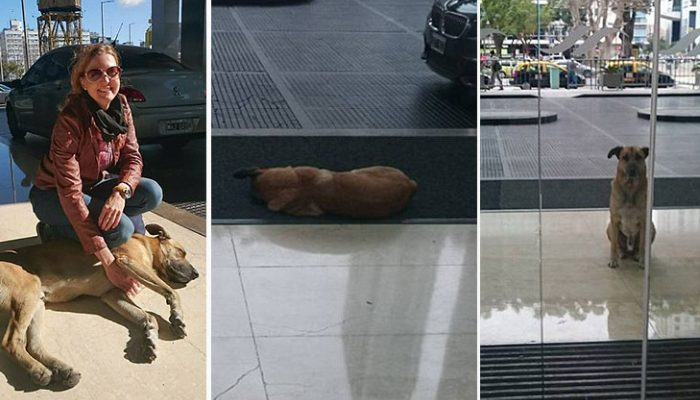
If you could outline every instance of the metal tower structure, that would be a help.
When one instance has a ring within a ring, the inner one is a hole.
[[[38,19],[38,30],[40,46],[40,53],[43,54],[54,48],[66,45],[76,45],[81,44],[82,32],[81,19],[82,21],[81,0],[38,0],[39,10],[41,15]]]

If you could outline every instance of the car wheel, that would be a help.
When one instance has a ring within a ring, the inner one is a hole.
[[[160,144],[166,151],[170,152],[174,152],[179,151],[185,146],[189,143],[190,139],[186,138],[170,138],[163,140]]]
[[[14,112],[12,107],[8,104],[6,107],[6,111],[8,124],[11,135],[14,139],[23,139],[26,135],[26,131],[20,128],[17,118]]]

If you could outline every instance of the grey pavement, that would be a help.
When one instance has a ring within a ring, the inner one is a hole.
[[[256,129],[290,130],[286,134],[299,135],[307,130],[430,129],[476,128],[476,93],[458,86],[432,72],[420,58],[423,47],[422,30],[432,2],[428,0],[413,0],[402,2],[357,0],[351,1],[320,0],[311,2],[288,2],[281,6],[255,6],[213,7],[212,12],[212,122],[215,135],[237,134],[237,130]]]
[[[543,190],[545,206],[559,208],[606,207],[609,190],[609,181],[615,172],[616,160],[607,158],[608,150],[619,145],[650,145],[650,120],[638,117],[638,109],[650,108],[650,98],[641,96],[568,97],[543,95],[539,100],[542,110],[558,113],[557,121],[541,125],[538,133],[538,125],[518,125],[480,126],[481,152],[482,208],[536,208],[537,202],[538,155],[541,160],[542,177],[547,180]],[[675,122],[659,121],[657,125],[655,177],[659,178],[655,204],[671,207],[696,205],[700,195],[697,191],[700,181],[700,159],[696,156],[700,150],[700,124],[696,122]],[[489,112],[537,111],[538,98],[489,97],[481,99],[481,110]],[[700,96],[659,96],[658,105],[660,109],[700,109]]]
[[[643,97],[620,97],[548,98],[541,98],[541,110],[556,112],[559,119],[555,122],[541,125],[541,152],[544,178],[577,178],[610,177],[614,171],[614,162],[606,158],[609,148],[620,145],[649,145],[650,121],[638,117],[637,110],[650,107],[650,99]],[[480,131],[481,141],[481,179],[537,178],[537,125],[521,126],[482,126]],[[670,177],[691,177],[700,176],[700,160],[696,155],[700,149],[700,125],[696,123],[659,122],[657,126],[657,162],[655,167],[657,176]],[[536,111],[538,106],[537,98],[489,98],[481,100],[481,111]],[[695,108],[700,110],[700,96],[688,97],[659,97],[659,108]]]

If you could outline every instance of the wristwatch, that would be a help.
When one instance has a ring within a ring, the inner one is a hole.
[[[132,196],[132,192],[130,187],[128,184],[121,182],[113,188],[113,191],[118,193],[125,199],[130,199]]]

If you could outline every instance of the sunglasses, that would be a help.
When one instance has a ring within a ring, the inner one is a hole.
[[[105,75],[111,79],[116,77],[121,74],[122,70],[119,66],[112,66],[105,70],[99,69],[92,69],[86,72],[85,76],[89,81],[94,82],[99,80]]]

